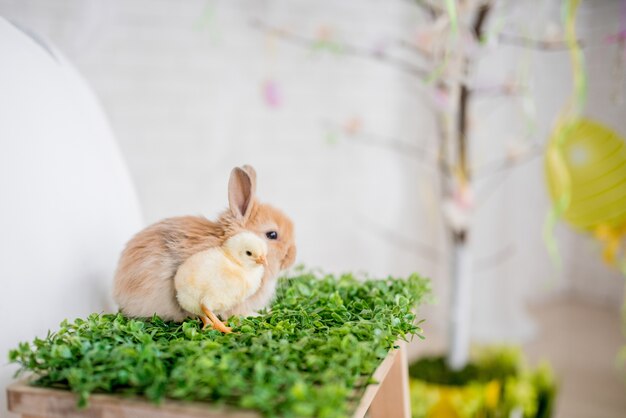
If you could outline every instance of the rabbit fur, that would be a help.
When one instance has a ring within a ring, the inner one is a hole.
[[[165,320],[181,321],[191,315],[179,306],[173,281],[178,268],[187,258],[203,250],[222,245],[226,239],[244,230],[252,231],[267,241],[268,247],[267,265],[259,289],[249,298],[228,312],[217,312],[226,318],[232,315],[251,315],[268,304],[274,296],[278,272],[294,264],[296,253],[293,223],[283,212],[269,205],[261,203],[256,199],[256,172],[250,165],[232,169],[228,187],[229,207],[214,222],[199,216],[188,216],[169,218],[149,226],[138,233],[130,240],[121,255],[114,279],[114,297],[124,315],[136,317],[149,317],[156,314]],[[265,235],[271,231],[277,231],[278,239],[271,240]]]

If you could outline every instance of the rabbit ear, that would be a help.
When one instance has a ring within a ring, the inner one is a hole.
[[[251,166],[244,166],[243,168],[235,167],[231,172],[228,188],[228,194],[230,210],[236,218],[243,219],[247,219],[250,214],[255,194],[256,174]],[[247,167],[251,170],[252,176],[246,169]]]
[[[251,183],[252,194],[254,198],[256,191],[256,173],[255,169],[251,166],[246,164],[241,167],[248,175],[250,177]]]

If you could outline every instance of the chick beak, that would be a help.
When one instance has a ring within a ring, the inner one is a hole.
[[[256,263],[262,265],[266,265],[267,261],[265,256],[263,255],[260,256],[255,259],[255,261]]]

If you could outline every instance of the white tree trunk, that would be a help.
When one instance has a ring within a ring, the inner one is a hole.
[[[467,363],[469,358],[470,338],[470,333],[472,286],[472,258],[467,243],[464,243],[455,241],[453,244],[451,274],[452,272],[451,289],[451,301],[450,314],[448,364],[454,371],[463,368]]]

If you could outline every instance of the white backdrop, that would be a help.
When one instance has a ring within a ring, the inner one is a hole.
[[[128,236],[141,226],[139,206],[129,175],[103,112],[89,88],[62,55],[35,36],[28,35],[0,17],[0,186],[0,284],[0,316],[3,320],[0,326],[0,416],[6,416],[4,387],[12,381],[16,366],[6,366],[8,351],[23,341],[31,341],[35,336],[44,337],[49,329],[56,329],[61,320],[85,316],[93,312],[110,312],[116,309],[111,299],[112,276],[117,258]]]
[[[327,142],[325,123],[360,116],[367,131],[425,146],[434,145],[434,123],[424,88],[417,81],[375,61],[313,51],[273,40],[249,26],[254,18],[313,37],[322,26],[333,27],[337,38],[365,46],[413,37],[421,14],[407,1],[261,1],[89,0],[0,0],[0,12],[52,39],[73,60],[101,98],[132,173],[147,222],[182,214],[216,215],[226,204],[226,180],[231,167],[244,163],[254,164],[259,174],[259,197],[284,209],[296,222],[299,261],[331,271],[365,271],[372,275],[405,275],[415,270],[433,278],[441,306],[428,316],[433,324],[442,326],[447,295],[445,239],[436,198],[438,181],[432,168],[389,150],[342,140],[333,146]],[[620,276],[600,264],[596,245],[561,226],[557,232],[566,265],[560,276],[549,261],[540,233],[548,205],[539,158],[494,181],[499,184],[477,212],[472,237],[476,266],[474,336],[483,339],[518,339],[532,334],[523,310],[526,303],[566,291],[575,291],[617,307],[622,296]],[[593,40],[587,52],[591,75],[588,114],[626,134],[625,108],[610,101],[609,93],[615,86],[610,72],[615,50],[600,41],[617,23],[618,1],[595,1],[581,10],[580,35]],[[499,158],[522,125],[519,102],[493,98],[479,101],[473,109],[472,159],[476,164]],[[538,139],[546,139],[555,116],[569,94],[571,83],[568,55],[563,52],[532,52],[530,78],[536,95]],[[507,78],[524,58],[520,49],[504,46],[487,51],[481,59],[477,77],[485,81]],[[535,35],[559,20],[559,2],[546,0],[511,9],[514,17],[532,17],[533,26],[519,28]],[[283,103],[278,109],[266,106],[260,93],[262,82],[271,77],[279,82]],[[490,268],[488,260],[504,249],[513,256]]]

